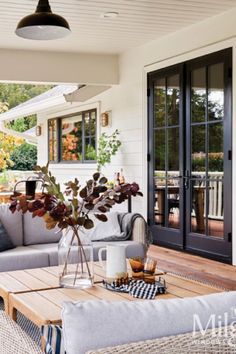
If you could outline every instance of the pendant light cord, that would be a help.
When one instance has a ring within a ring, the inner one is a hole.
[[[47,0],[39,0],[37,7],[36,12],[52,12],[51,9],[50,4],[49,6],[49,1]]]

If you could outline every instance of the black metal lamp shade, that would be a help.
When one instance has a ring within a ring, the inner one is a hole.
[[[27,16],[22,19],[18,24],[15,32],[17,35],[26,39],[39,40],[49,40],[62,38],[70,34],[71,32],[68,22],[62,17],[56,14],[52,13],[48,0],[39,0],[37,8],[35,13]]]

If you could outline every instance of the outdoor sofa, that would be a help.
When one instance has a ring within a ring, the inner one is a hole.
[[[3,225],[15,248],[0,252],[0,272],[54,266],[58,265],[58,243],[63,233],[59,230],[47,230],[43,218],[36,217],[32,219],[32,214],[27,213],[23,215],[19,212],[11,213],[8,205],[1,204],[0,207],[0,221]],[[145,251],[146,224],[142,216],[126,213],[118,213],[120,232],[126,233],[126,236],[130,239],[123,241],[93,241],[94,257],[94,261],[98,261],[98,250],[102,247],[111,242],[121,243],[126,245],[126,255],[128,258],[136,256],[144,257]],[[103,229],[100,233],[102,234],[108,230],[114,230],[114,226],[111,219],[102,225]]]
[[[137,353],[159,353],[163,354],[178,353],[196,353],[200,354],[231,353],[236,353],[236,329],[234,324],[235,316],[236,292],[224,292],[191,298],[152,301],[111,302],[103,301],[65,302],[62,312],[62,322],[64,345],[59,352],[52,351],[47,353],[62,354],[66,348],[66,354],[84,354]],[[21,328],[4,313],[0,311],[0,340],[1,354],[42,354],[41,350]],[[194,333],[194,318],[197,314],[198,320]],[[52,330],[49,335],[52,337]],[[55,338],[54,342],[59,342]]]

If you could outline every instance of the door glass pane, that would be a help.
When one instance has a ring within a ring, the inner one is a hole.
[[[155,126],[157,127],[164,126],[165,124],[165,107],[166,95],[166,91],[165,78],[163,78],[157,80],[154,85],[154,116]]]
[[[205,68],[201,68],[199,69],[193,70],[191,76],[191,114],[192,122],[201,122],[205,121],[206,103],[206,70]]]
[[[223,170],[224,156],[224,151],[223,147],[224,143],[223,132],[223,124],[221,123],[218,123],[214,124],[209,124],[208,131],[209,138],[208,145],[208,168],[209,172],[214,172],[217,174],[222,175]]]
[[[165,208],[166,202],[165,204],[166,194],[166,185],[165,187],[166,182],[165,180],[157,178],[155,181],[155,211],[154,209],[155,215],[155,223],[158,225],[164,226],[165,224]]]
[[[167,79],[167,109],[168,125],[178,125],[179,123],[179,97],[180,93],[179,82],[179,75],[175,75],[170,77]]]
[[[223,63],[220,63],[215,65],[209,66],[208,71],[208,119],[211,120],[222,120],[224,116],[224,67]]]
[[[179,171],[179,128],[169,128],[168,131],[168,163],[169,171]]]
[[[168,179],[167,191],[168,191],[167,197],[168,203],[168,207],[167,211],[168,215],[168,227],[174,228],[177,229],[180,227],[180,195],[179,182],[179,178],[175,177],[176,178]]]
[[[205,172],[206,168],[205,167],[205,156],[206,158],[205,149],[205,125],[195,125],[197,126],[192,126],[192,135],[191,133],[192,141],[192,145],[191,143],[192,149],[191,148],[192,153],[192,172],[198,172],[200,173]]]
[[[191,232],[199,233],[201,234],[205,234],[206,232],[206,219],[205,215],[206,193],[206,185],[204,180],[196,178],[196,179],[191,181],[190,185],[191,197]]]
[[[161,172],[165,171],[165,129],[155,130],[155,140],[154,144],[155,148],[155,173]]]
[[[209,181],[209,201],[208,224],[208,235],[217,237],[222,238],[224,238],[224,209],[223,204],[224,206],[223,199],[223,178],[220,176]]]

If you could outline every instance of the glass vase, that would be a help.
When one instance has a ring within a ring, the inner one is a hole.
[[[58,261],[60,270],[59,273],[59,283],[61,287],[70,288],[82,288],[80,289],[88,288],[93,286],[93,280],[94,276],[93,271],[93,247],[91,243],[87,244],[82,244],[79,236],[78,231],[70,230],[68,232],[64,233],[59,243],[58,250]]]

